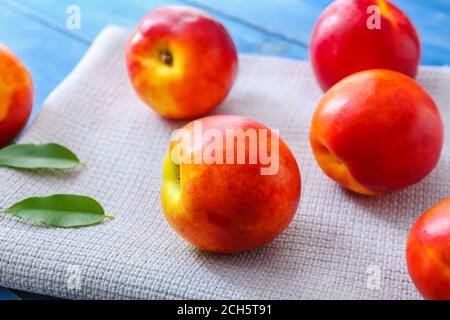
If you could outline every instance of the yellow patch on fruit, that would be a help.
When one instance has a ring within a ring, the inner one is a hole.
[[[173,45],[169,48],[169,46],[163,41],[155,45],[154,49],[152,49],[150,54],[146,54],[142,56],[136,56],[135,58],[143,68],[149,70],[153,74],[170,77],[171,79],[176,78],[181,78],[183,74],[185,60],[182,49],[178,48]]]
[[[450,279],[450,269],[443,261],[439,256],[439,253],[432,248],[426,248],[425,252],[429,259],[442,268],[444,275]]]
[[[180,169],[180,165],[175,164],[168,155],[164,161],[163,173],[164,183],[167,186],[166,190],[168,194],[168,199],[173,199],[170,201],[177,202],[179,200],[181,193]]]
[[[397,21],[390,11],[389,4],[385,1],[387,0],[376,0],[377,4],[380,10],[380,14],[385,18],[390,21],[393,26],[396,27],[397,25]]]
[[[331,178],[347,188],[355,192],[365,195],[374,196],[378,194],[370,191],[359,184],[353,177],[349,171],[347,167],[340,159],[330,152],[328,148],[323,145],[321,145],[313,142],[313,148],[317,149],[314,154],[318,163],[325,173]]]
[[[175,163],[172,159],[169,152],[164,161],[163,170],[163,182],[161,192],[161,203],[165,213],[169,211],[176,214],[183,214],[181,197],[182,195],[181,172],[181,166]]]
[[[176,83],[185,81],[184,77],[185,65],[185,58],[181,50],[175,47],[169,48],[163,43],[155,45],[154,51],[153,49],[150,55],[138,56],[134,58],[140,65],[140,70],[134,80],[134,85],[138,90],[145,101],[164,116],[176,116],[177,108],[178,103],[174,99],[172,90]]]

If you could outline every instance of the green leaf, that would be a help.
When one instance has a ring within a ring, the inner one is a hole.
[[[19,144],[13,145],[0,149],[0,166],[23,169],[70,169],[80,165],[81,167],[83,165],[73,152],[61,145],[50,143],[52,144],[33,145],[35,144]]]
[[[100,223],[106,218],[114,218],[110,216],[106,216],[103,208],[97,201],[89,197],[80,195],[54,195],[47,197],[35,197],[29,198],[15,204],[9,208],[3,210],[3,212],[29,221],[38,222],[46,225],[55,227],[68,228],[88,226]]]

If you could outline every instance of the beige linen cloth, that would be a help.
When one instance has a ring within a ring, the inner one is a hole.
[[[432,205],[450,195],[450,152],[448,138],[442,158],[436,170],[419,184],[395,194],[379,197],[364,197],[344,190],[324,175],[314,161],[308,141],[309,127],[313,111],[322,95],[308,62],[256,56],[241,56],[239,76],[229,99],[213,113],[244,115],[278,130],[293,151],[299,163],[303,179],[301,205],[290,227],[273,242],[256,251],[233,255],[210,254],[193,249],[173,232],[164,219],[159,200],[163,161],[172,131],[185,123],[165,120],[146,107],[136,96],[126,74],[124,48],[128,31],[110,26],[100,34],[84,58],[71,74],[49,96],[36,119],[21,138],[20,143],[58,142],[69,147],[88,165],[86,169],[67,172],[41,171],[37,172],[0,169],[0,207],[4,208],[26,197],[59,193],[85,194],[97,198],[116,219],[92,227],[77,229],[55,229],[21,221],[8,216],[0,216],[0,286],[67,298],[124,299],[211,299],[415,299],[420,298],[408,276],[405,261],[405,245],[409,229],[418,216]],[[450,69],[423,67],[417,79],[436,100],[446,124],[450,129]]]

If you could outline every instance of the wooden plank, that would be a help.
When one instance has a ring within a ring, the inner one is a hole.
[[[21,300],[18,296],[11,291],[7,289],[3,288],[0,287],[0,300]]]
[[[280,1],[264,0],[243,1],[239,0],[182,0],[184,3],[206,9],[218,13],[222,13],[261,28],[278,33],[280,37],[284,37],[308,44],[315,21],[326,6],[333,1],[327,0],[317,0],[313,1],[299,0]],[[422,63],[436,65],[450,64],[450,47],[448,33],[450,29],[450,2],[446,0],[435,0],[418,2],[407,0],[397,0],[392,1],[406,12],[418,29],[422,40],[423,52]]]
[[[223,1],[219,0],[178,0],[177,3],[196,6],[211,12],[224,22],[233,36],[241,52],[277,55],[302,59],[307,58],[307,52],[304,48],[308,45],[311,31],[317,18],[331,0],[318,0],[314,1],[296,0],[277,2],[270,0],[252,0],[248,1],[234,0]],[[146,2],[136,0],[111,2],[104,0],[91,1],[85,0],[72,1],[68,0],[59,1],[55,0],[17,0],[20,4],[39,14],[44,15],[63,29],[67,18],[66,9],[71,4],[79,5],[82,13],[82,28],[74,33],[91,40],[107,23],[114,23],[132,28],[143,14],[155,7],[169,3],[161,0]],[[419,30],[423,46],[423,52],[422,63],[436,65],[450,64],[450,53],[447,31],[450,27],[450,4],[443,0],[415,3],[408,0],[398,0],[393,1],[404,10],[411,18]]]
[[[28,68],[33,78],[35,91],[35,102],[33,112],[34,117],[43,101],[49,93],[66,75],[72,69],[82,56],[87,47],[86,45],[81,43],[33,21],[26,17],[18,14],[5,6],[4,3],[0,2],[0,42],[5,44],[15,52]],[[4,288],[0,288],[0,300],[20,300],[21,298],[12,291]],[[35,297],[32,293],[25,297]]]
[[[394,2],[406,12],[417,28],[422,42],[422,63],[433,65],[450,65],[450,45],[449,41],[450,21],[450,2],[444,3],[439,0],[418,2],[407,0],[398,0]]]
[[[281,1],[265,0],[252,0],[248,1],[232,0],[223,1],[219,0],[181,0],[183,3],[221,14],[228,15],[252,25],[287,38],[303,43],[308,46],[311,31],[318,16],[330,1],[325,1],[285,0]]]
[[[78,36],[92,40],[107,24],[116,24],[130,28],[134,28],[145,13],[158,6],[170,4],[185,4],[181,1],[154,0],[150,1],[133,0],[127,1],[117,1],[99,0],[95,1],[83,0],[20,0],[11,2],[18,4],[27,10],[33,11],[40,16],[44,16],[52,23],[51,27],[55,24],[60,28],[65,28],[67,17],[66,11],[69,5],[75,5],[79,7],[81,11],[81,29],[72,31]],[[230,32],[234,39],[240,52],[276,55],[295,58],[306,58],[308,52],[301,44],[293,43],[287,39],[279,38],[261,30],[256,29],[232,19],[219,15],[215,16],[222,21]]]
[[[65,77],[74,67],[83,55],[88,46],[80,42],[31,20],[30,19],[11,10],[6,7],[0,7],[0,41],[13,50],[20,58],[30,71],[34,82],[35,94],[35,102],[33,112],[34,116],[39,108],[39,107],[47,96]]]

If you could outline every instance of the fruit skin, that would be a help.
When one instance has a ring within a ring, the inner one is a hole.
[[[128,72],[136,91],[142,100],[163,116],[175,119],[187,119],[202,115],[217,107],[226,97],[231,89],[237,74],[238,66],[238,60],[237,51],[232,39],[223,25],[207,14],[197,9],[175,6],[166,6],[155,9],[145,16],[128,40],[126,51]]]
[[[405,188],[418,182],[430,173],[438,162],[443,146],[444,129],[440,114],[432,98],[412,79],[400,73],[387,70],[368,70],[349,76],[330,89],[320,102],[313,117],[310,134],[310,141],[316,160],[324,172],[331,178],[346,188],[362,194],[371,195],[388,193]]]
[[[263,246],[285,230],[293,218],[299,205],[301,189],[301,176],[296,160],[286,144],[279,138],[279,171],[274,175],[261,175],[260,170],[263,166],[259,160],[256,164],[226,164],[189,164],[183,163],[177,168],[169,156],[165,159],[162,193],[162,206],[168,222],[180,236],[197,248],[208,251],[222,253],[234,253],[250,250]],[[223,133],[226,129],[233,130],[253,128],[258,129],[267,129],[264,125],[240,116],[220,115],[200,119],[204,129],[214,128]],[[197,150],[201,152],[211,142],[205,137]],[[236,149],[224,144],[223,152],[225,156],[228,147],[236,156]],[[184,127],[192,133],[193,121]],[[172,143],[169,149],[169,155],[176,144]],[[188,156],[192,157],[195,151],[191,150]],[[269,130],[269,134],[279,137]],[[246,150],[250,147],[247,141]],[[270,144],[270,136],[267,143]],[[259,151],[262,145],[258,145]]]
[[[417,289],[425,299],[432,300],[450,300],[450,198],[447,198],[424,213],[417,221],[411,230],[408,238],[406,251],[408,271]]]
[[[5,146],[12,142],[19,134],[25,126],[31,113],[33,102],[33,86],[31,77],[25,66],[21,62],[14,54],[13,52],[0,43],[0,148]]]
[[[314,28],[311,40],[310,55],[316,77],[322,89],[326,91],[336,83],[347,76],[360,71],[371,69],[388,69],[403,73],[413,78],[416,76],[420,60],[421,50],[419,37],[415,28],[407,16],[390,2],[382,0],[338,0],[330,4],[321,15]],[[371,11],[367,12],[370,5],[377,5],[380,9],[380,29],[369,29],[366,22],[372,16]]]

